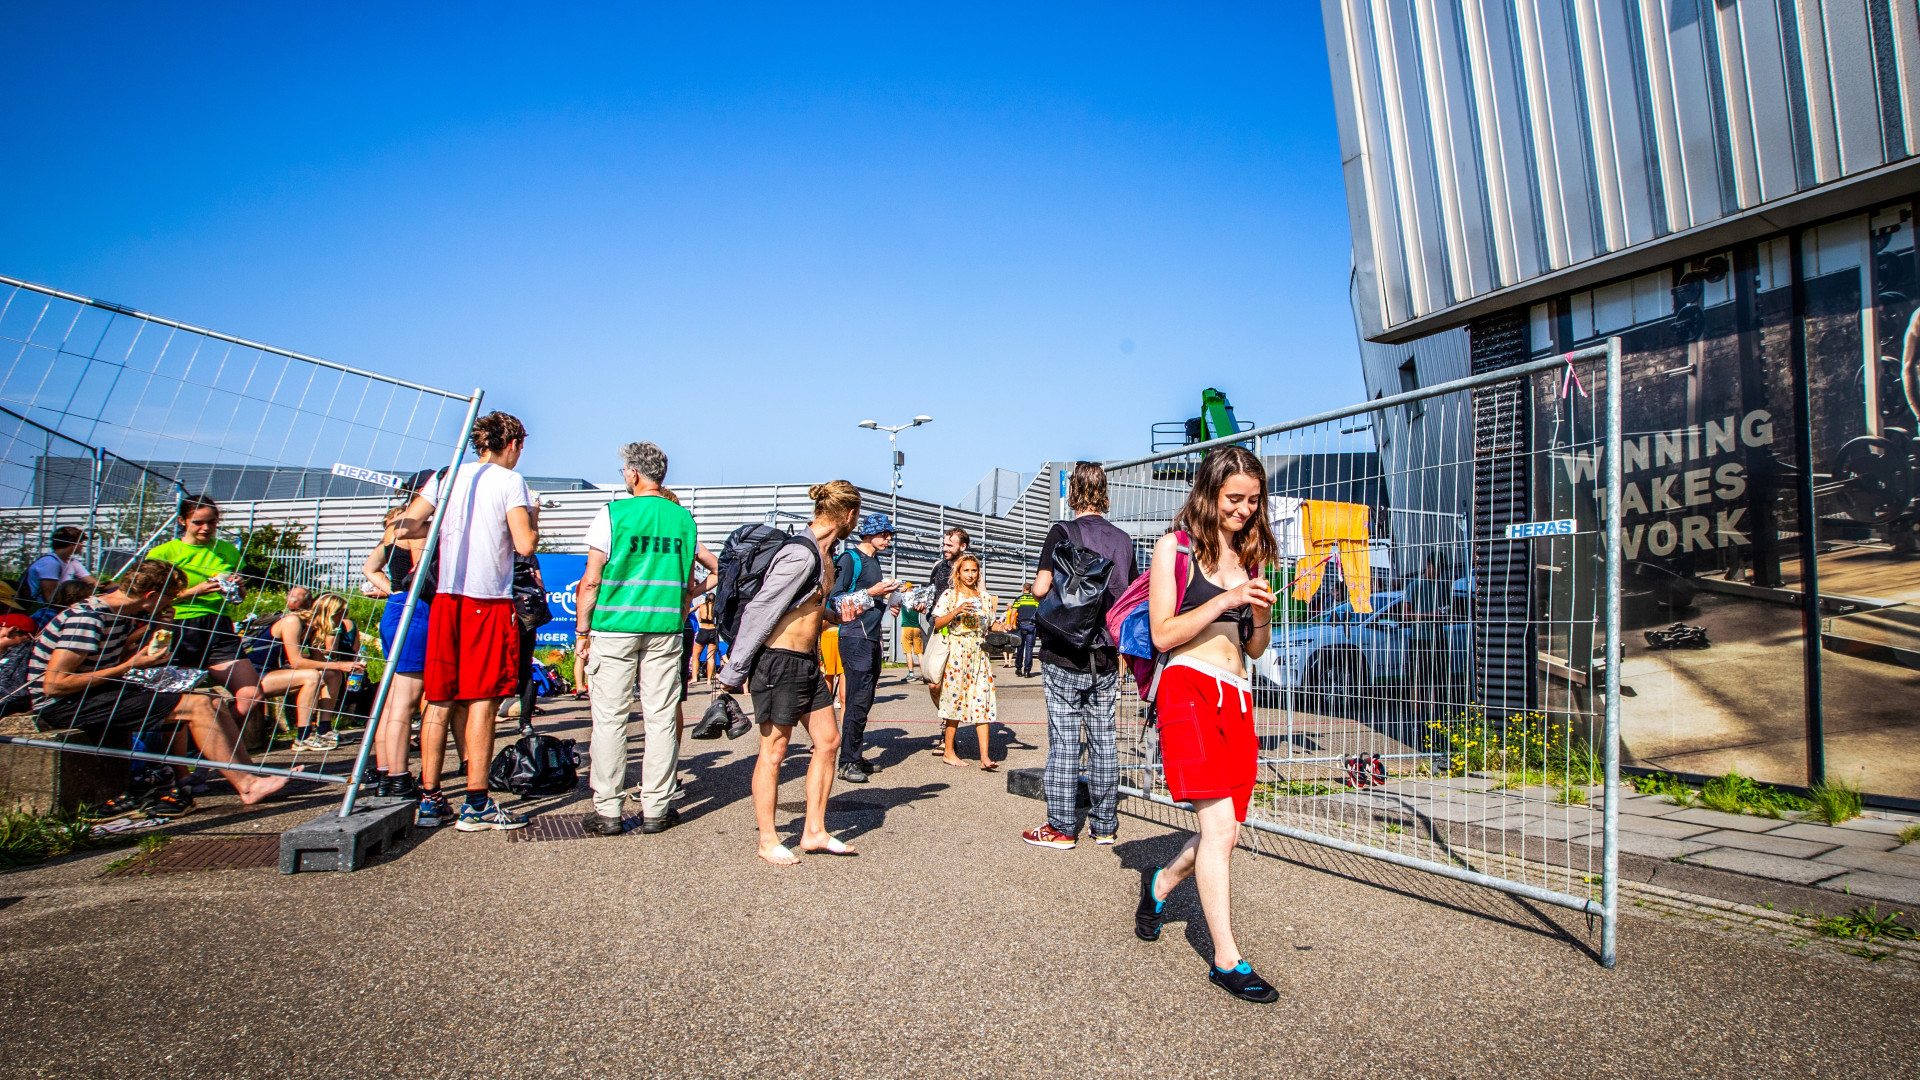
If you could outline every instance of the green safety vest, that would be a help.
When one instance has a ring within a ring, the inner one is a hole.
[[[695,524],[689,512],[666,498],[650,496],[616,501],[609,504],[611,545],[591,623],[592,630],[619,633],[676,633],[684,628],[687,581],[697,545]]]

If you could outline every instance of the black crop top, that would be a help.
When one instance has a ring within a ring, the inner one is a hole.
[[[402,592],[410,588],[414,564],[412,554],[409,550],[397,543],[387,545],[387,557],[385,570],[393,587],[393,591]]]
[[[1213,598],[1224,594],[1228,590],[1206,579],[1194,565],[1181,603],[1176,613],[1183,614],[1193,611]],[[1223,611],[1213,622],[1218,623],[1238,623],[1250,610],[1249,604]]]

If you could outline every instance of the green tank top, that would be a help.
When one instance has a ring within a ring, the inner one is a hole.
[[[592,630],[616,633],[678,633],[684,626],[685,591],[697,543],[695,524],[688,511],[664,497],[650,496],[616,501],[609,504],[611,546],[591,622]]]

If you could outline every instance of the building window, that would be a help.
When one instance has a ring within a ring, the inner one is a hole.
[[[1416,363],[1416,359],[1411,356],[1398,367],[1401,393],[1411,393],[1420,389]],[[1416,418],[1424,414],[1424,400],[1411,403],[1408,407],[1408,419]]]

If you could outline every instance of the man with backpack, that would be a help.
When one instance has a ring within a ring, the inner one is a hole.
[[[1048,721],[1049,749],[1043,779],[1049,821],[1022,834],[1027,844],[1066,850],[1076,846],[1079,821],[1077,804],[1080,746],[1083,734],[1088,745],[1089,826],[1096,844],[1110,845],[1116,842],[1119,773],[1116,722],[1119,669],[1117,652],[1102,628],[1093,633],[1087,646],[1063,639],[1054,626],[1066,620],[1103,622],[1106,609],[1121,596],[1135,575],[1133,539],[1102,516],[1109,506],[1106,473],[1098,463],[1077,461],[1069,481],[1068,501],[1074,520],[1054,523],[1042,544],[1039,570],[1029,591],[1040,601],[1036,622]],[[1103,588],[1086,604],[1087,582],[1059,579],[1055,568],[1109,563]],[[1061,604],[1082,603],[1088,610],[1061,612]],[[1060,595],[1049,605],[1048,595],[1058,588]]]
[[[586,816],[581,827],[588,835],[608,836],[621,834],[628,753],[628,720],[637,680],[646,733],[640,794],[643,833],[658,833],[678,824],[678,813],[668,805],[674,793],[679,751],[678,718],[686,654],[683,633],[694,576],[697,530],[691,514],[663,492],[668,457],[652,442],[634,442],[622,447],[623,479],[632,498],[613,501],[600,509],[587,530],[588,563],[576,593],[576,671],[585,672],[592,714],[591,775],[595,812]]]
[[[894,540],[893,524],[885,513],[876,513],[863,516],[855,535],[859,541],[834,559],[835,589],[829,601],[838,603],[861,591],[875,602],[850,620],[841,622],[838,638],[845,693],[838,777],[850,783],[865,783],[877,766],[863,757],[865,726],[874,701],[882,661],[883,623],[886,605],[877,601],[898,590],[899,582],[884,580],[879,557]]]

